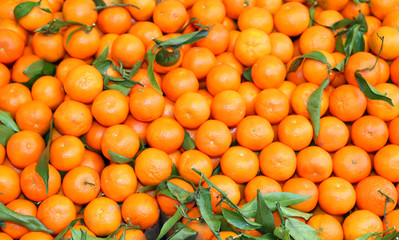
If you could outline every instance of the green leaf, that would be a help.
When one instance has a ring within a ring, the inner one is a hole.
[[[128,75],[127,78],[129,78],[129,79],[135,76],[139,70],[143,61],[137,61],[135,65],[133,66]]]
[[[312,123],[314,131],[315,139],[316,142],[320,129],[320,116],[321,100],[324,89],[329,85],[329,80],[327,77],[321,84],[309,97],[308,101],[307,102],[307,109],[309,113],[310,119]]]
[[[213,171],[211,176],[218,175],[219,175],[219,174],[221,170],[221,168],[220,163]]]
[[[256,222],[262,225],[262,226],[259,230],[260,232],[265,233],[273,233],[275,227],[275,223],[274,219],[273,214],[268,207],[261,194],[260,190],[258,188],[257,193],[257,210],[256,214],[255,221]]]
[[[240,234],[242,235],[240,239],[243,240],[278,240],[274,235],[269,233],[270,234],[265,234],[261,236],[255,237],[252,236],[244,233]]]
[[[199,208],[201,215],[206,223],[207,223],[210,229],[214,235],[218,240],[222,240],[221,239],[219,232],[220,227],[221,223],[220,220],[217,219],[212,212],[211,199],[211,195],[210,190],[209,188],[205,188],[200,185],[199,186],[194,196],[195,196],[196,203]]]
[[[79,31],[82,30],[84,30],[88,28],[87,26],[82,26],[84,27],[77,28],[70,32],[68,36],[67,37],[66,41],[66,45],[67,47],[70,40],[73,35],[74,34]]]
[[[187,131],[185,131],[185,133],[184,140],[182,146],[185,150],[190,150],[195,149],[196,145],[193,139],[192,139]]]
[[[112,61],[108,59],[107,58],[109,50],[109,48],[107,45],[105,48],[97,58],[93,61],[92,65],[101,73],[105,73],[112,64]]]
[[[3,124],[0,124],[0,144],[4,146],[4,147],[6,146],[9,139],[12,135],[16,133],[8,127]]]
[[[133,159],[129,158],[119,154],[115,153],[110,150],[108,150],[108,151],[111,161],[113,161],[113,162],[121,164],[126,163],[133,161]]]
[[[359,30],[354,37],[353,42],[353,53],[355,53],[365,51],[365,41],[363,35]]]
[[[4,227],[6,227],[4,221],[0,221],[0,227],[6,228]]]
[[[152,48],[146,54],[146,58],[148,62],[147,73],[151,86],[160,93],[163,94],[156,80],[154,71],[153,67],[155,58],[155,55],[156,49]]]
[[[173,162],[173,166],[171,176],[178,176],[179,175],[178,170],[175,164]]]
[[[54,239],[55,240],[61,240],[63,237],[68,231],[69,230],[74,226],[76,225],[76,223],[84,219],[80,218],[77,218],[79,219],[76,219],[72,221],[71,222],[68,226],[59,233]]]
[[[93,0],[95,4],[96,7],[106,6],[106,3],[102,0]]]
[[[302,212],[292,208],[288,207],[280,207],[281,210],[284,215],[284,216],[289,217],[300,217],[305,219],[306,220],[307,220],[314,214]]]
[[[356,240],[367,240],[371,237],[374,236],[374,233],[369,233],[365,234],[355,239]]]
[[[122,86],[124,85],[117,84],[114,84],[110,85],[106,85],[105,88],[108,89],[116,90],[123,94],[125,96],[127,96],[129,93],[131,89],[128,87]]]
[[[248,69],[242,72],[243,75],[246,80],[250,82],[254,82],[253,81],[251,73],[251,68]]]
[[[291,240],[290,233],[290,231],[284,226],[282,225],[276,228],[275,229],[273,234],[279,239],[286,240]]]
[[[179,49],[177,49],[174,51],[170,51],[163,47],[161,47],[161,49],[156,53],[155,60],[158,64],[165,67],[169,67],[172,66],[178,62],[181,56]]]
[[[287,218],[285,222],[285,226],[289,231],[290,234],[293,239],[298,240],[320,240],[315,229],[305,223],[302,222],[294,218]]]
[[[238,213],[235,211],[227,209],[223,207],[222,208],[222,213],[223,217],[227,220],[228,223],[242,230],[248,230],[257,229],[263,226],[262,225],[262,224],[255,222],[252,221],[244,217],[239,213]]]
[[[309,12],[310,18],[309,27],[311,27],[313,25],[315,16],[315,12],[314,5],[312,5],[311,7],[310,5]]]
[[[12,130],[16,132],[19,132],[20,130],[18,126],[13,119],[10,113],[6,111],[0,110],[0,122],[1,122]]]
[[[33,63],[24,70],[24,74],[30,78],[29,82],[21,83],[30,88],[31,88],[35,81],[39,78],[46,75],[54,76],[56,72],[56,65],[53,64],[48,62],[43,59],[41,59]]]
[[[273,212],[277,210],[275,203],[278,202],[280,203],[280,206],[288,206],[297,204],[306,200],[310,198],[311,196],[302,195],[293,193],[285,192],[272,192],[274,193],[269,193],[262,195],[263,198],[269,209]],[[257,202],[257,198],[255,198],[241,207],[241,213],[248,217],[252,218],[256,218]]]
[[[29,2],[24,2],[17,5],[14,9],[14,15],[17,21],[31,12],[34,7],[35,7],[37,3],[35,2],[27,1]]]
[[[160,240],[178,221],[182,218],[182,213],[181,215],[180,211],[176,211],[175,214],[164,223],[156,240]]]
[[[72,25],[80,25],[88,27],[84,24],[79,22],[71,21],[66,21],[58,19],[54,19],[45,25],[41,27],[34,31],[35,32],[39,32],[43,34],[48,34],[52,33],[56,34],[59,33],[60,29],[63,27],[69,26]]]
[[[292,72],[296,72],[299,67],[302,63],[304,59],[305,58],[299,57],[297,58],[295,58],[291,63],[289,68],[288,73]]]
[[[381,100],[386,102],[392,106],[393,106],[393,104],[392,100],[381,93],[366,81],[358,71],[356,71],[355,74],[356,79],[360,89],[365,95],[368,98],[374,100]]]
[[[336,40],[335,44],[336,50],[340,52],[341,53],[345,54],[343,39],[342,34],[338,34]]]
[[[53,125],[53,119],[51,119],[49,133],[48,131],[48,136],[47,145],[40,157],[38,161],[35,169],[36,171],[43,180],[45,184],[46,188],[46,195],[48,194],[48,190],[49,170],[49,165],[48,167],[50,156],[50,148],[52,139]]]
[[[179,225],[179,223],[175,225],[177,230],[175,232],[168,240],[194,240],[197,238],[198,234],[198,232],[188,227],[187,227],[180,223]],[[184,226],[181,226],[182,225]]]
[[[44,60],[42,57],[41,59],[33,63],[25,69],[23,73],[30,78],[31,78],[39,74],[42,74],[42,71],[44,67]]]
[[[2,203],[0,201],[0,221],[9,221],[14,222],[23,226],[27,227],[29,230],[39,232],[54,233],[53,231],[47,228],[35,217],[27,215],[23,215],[15,212],[8,208]]]
[[[194,192],[190,192],[185,190],[177,185],[168,181],[166,183],[168,189],[178,201],[182,204],[184,204],[194,202],[195,198],[194,197]]]
[[[345,60],[343,60],[335,66],[332,70],[336,72],[344,72],[345,66]]]
[[[166,48],[168,47],[177,46],[181,46],[193,43],[204,38],[208,35],[209,31],[210,30],[199,30],[201,31],[197,31],[190,33],[181,35],[164,41],[160,41],[158,45],[160,47],[162,46]]]
[[[348,19],[343,19],[339,21],[334,23],[332,26],[333,29],[336,30],[342,28],[344,28],[348,26],[353,23],[354,20]]]

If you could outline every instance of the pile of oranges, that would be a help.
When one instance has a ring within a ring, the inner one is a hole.
[[[131,240],[156,238],[152,230],[160,228],[169,217],[182,214],[179,223],[199,233],[198,239],[279,239],[262,237],[262,230],[242,230],[230,222],[219,228],[220,237],[215,237],[195,200],[185,203],[164,186],[177,186],[182,193],[198,193],[199,187],[210,190],[212,211],[217,215],[232,204],[240,206],[257,199],[257,193],[286,192],[309,196],[307,200],[290,206],[293,216],[313,228],[321,240],[339,239],[354,240],[366,234],[383,236],[399,226],[398,192],[399,168],[399,0],[154,0],[0,0],[0,180],[0,202],[15,213],[36,217],[41,228],[33,229],[30,221],[11,221],[0,214],[0,240],[76,239],[76,229],[92,236]],[[273,214],[276,228],[285,222],[277,210]],[[215,187],[227,194],[230,205],[224,201]],[[318,93],[320,98],[310,107],[310,98]],[[194,34],[200,32],[204,35],[195,39]],[[160,47],[169,40],[167,47]]]

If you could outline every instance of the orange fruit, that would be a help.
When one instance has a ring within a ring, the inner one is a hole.
[[[259,161],[258,157],[254,152],[247,148],[240,146],[235,146],[229,148],[222,156],[220,160],[220,166],[223,174],[229,177],[237,183],[245,183],[249,181],[254,178],[257,174],[259,170]]]
[[[191,9],[191,17],[198,18],[198,22],[203,25],[208,26],[210,26],[217,23],[222,23],[226,15],[226,10],[225,6],[222,1],[204,0],[198,0],[198,1],[194,3]]]
[[[84,210],[83,216],[85,224],[95,235],[100,236],[106,236],[117,230],[119,225],[122,221],[121,210],[118,204],[114,201],[106,197],[99,197],[89,202]]]
[[[317,25],[326,26],[332,27],[334,23],[335,23],[345,18],[343,17],[342,12],[343,11],[339,12],[335,10],[324,10],[320,12],[315,19],[315,20],[317,23]],[[350,19],[352,19],[351,17]]]
[[[135,161],[135,172],[138,179],[142,184],[146,185],[150,185],[159,184],[163,180],[170,176],[172,172],[173,167],[173,163],[169,156],[163,151],[156,148],[147,148],[138,155]]]
[[[77,230],[80,231],[85,230],[87,233],[87,235],[91,235],[91,236],[95,237],[95,234],[91,231],[84,225],[79,224],[83,222],[79,222],[75,224],[72,228]],[[66,238],[72,238],[72,234],[71,230],[68,230],[63,237]]]
[[[65,94],[62,84],[57,78],[50,76],[43,76],[36,80],[32,87],[31,91],[33,100],[39,100],[45,103],[53,111],[63,102]]]
[[[87,63],[80,59],[71,57],[62,60],[57,67],[56,73],[56,77],[59,81],[63,83],[66,76],[71,70],[78,66],[85,65],[87,65]]]
[[[197,219],[199,220],[190,220],[186,218],[183,217],[182,222],[184,224],[188,227],[196,231],[203,236],[206,240],[210,240],[213,236],[213,234],[206,222],[202,219],[201,220],[201,215],[200,211],[198,207],[193,207],[192,209],[187,212],[187,216],[191,218]]]
[[[319,50],[319,52],[323,54],[327,61],[327,64],[321,62],[317,60],[308,58],[304,60],[303,67],[303,72],[305,79],[309,82],[316,83],[314,84],[320,85],[324,80],[328,78],[330,82],[334,80],[336,75],[332,70],[328,70],[329,67],[332,68],[337,64],[332,54],[323,50]]]
[[[399,125],[399,118],[394,118],[389,124],[389,139],[390,143],[394,144],[399,145],[399,132],[397,131],[396,130]]]
[[[229,127],[235,126],[237,124],[244,118],[246,111],[246,104],[241,96],[238,92],[231,90],[226,90],[216,94],[212,100],[211,107],[211,114],[213,118],[220,121],[224,123]]]
[[[200,47],[192,47],[184,54],[183,59],[181,65],[182,67],[190,70],[194,73],[198,80],[206,77],[208,73],[215,63],[215,57],[212,51],[211,52],[208,48]]]
[[[297,162],[296,156],[294,150],[286,145],[282,143],[278,142],[273,142],[265,147],[260,153],[259,157],[260,165],[260,169],[262,174],[273,179],[277,181],[283,181],[287,180],[295,173]]]
[[[4,162],[6,157],[6,148],[2,145],[0,143],[0,165],[3,165]]]
[[[383,46],[384,46],[382,50],[381,49],[380,57],[386,60],[392,60],[398,57],[399,56],[399,52],[396,47],[396,43],[399,39],[399,33],[395,28],[387,26],[383,26],[383,27],[378,28],[375,32],[371,34],[369,42],[370,49],[374,54],[378,54],[380,51],[382,45],[382,41],[380,37],[384,38]]]
[[[142,41],[137,37],[131,34],[122,34],[114,40],[111,50],[112,57],[117,63],[121,62],[125,68],[132,68],[138,61],[142,61],[144,59],[145,51],[145,47]]]
[[[51,9],[50,5],[48,1],[44,0],[45,1],[34,1],[35,3],[39,2],[40,4],[33,7],[33,9],[24,16],[18,19],[18,23],[25,29],[32,32],[44,25],[45,25],[52,20],[53,20],[53,13],[42,10],[42,8],[47,9]],[[29,2],[26,0],[24,0],[20,2]]]
[[[122,229],[122,230],[118,232],[115,236],[117,239],[121,239],[122,234],[125,232],[125,236],[124,234],[126,240],[147,240],[147,239],[142,230],[136,229]]]
[[[383,222],[384,231],[387,230],[387,226],[389,228],[395,227],[393,228],[397,228],[398,226],[398,215],[399,211],[397,210],[393,210],[393,211],[389,213],[384,217]]]
[[[340,149],[346,145],[348,141],[349,137],[349,131],[347,127],[344,122],[337,118],[332,116],[326,116],[320,119],[320,129],[318,137],[316,141],[316,145],[321,147],[325,150],[329,152],[334,152]]]
[[[295,151],[298,151],[305,148],[310,144],[313,138],[313,127],[308,119],[301,115],[289,115],[280,122],[278,126],[278,137],[279,141],[285,144],[290,147]]]
[[[157,202],[155,198],[147,194],[143,193],[134,193],[129,196],[123,203],[121,208],[123,219],[126,221],[130,221],[130,223],[134,225],[139,226],[143,229],[147,229],[152,226],[157,222],[160,215],[159,211],[159,207]]]
[[[104,126],[111,126],[123,123],[126,119],[128,115],[129,111],[129,107],[128,100],[123,94],[116,90],[110,90],[106,90],[102,91],[97,95],[95,97],[91,107],[91,113],[98,123]]]
[[[370,115],[366,115],[356,120],[352,125],[351,130],[351,138],[353,143],[357,146],[363,149],[368,152],[373,152],[378,150],[383,147],[386,143],[388,139],[389,132],[386,123],[382,120],[374,116]]]
[[[367,82],[373,86],[377,84],[380,74],[380,68],[378,64],[376,64],[373,70],[362,70],[364,69],[373,67],[377,59],[373,54],[366,52],[358,52],[352,55],[351,55],[346,65],[344,72],[345,77],[348,83],[355,86],[359,86],[355,77],[356,70]]]
[[[341,225],[338,220],[337,220],[332,216],[328,214],[318,214],[320,215],[315,215],[310,218],[307,223],[309,225],[315,229],[320,239],[330,240],[343,239],[343,230]]]
[[[383,225],[381,219],[375,214],[367,210],[358,210],[351,213],[347,218],[346,217],[342,226],[345,240],[354,240],[363,235],[374,232],[379,232],[383,231]]]
[[[17,172],[11,168],[6,166],[0,165],[0,173],[1,171],[0,180],[0,190],[3,194],[0,195],[0,202],[4,204],[7,204],[12,201],[16,199],[20,194],[21,190],[20,185],[20,181],[19,176]]]
[[[101,150],[103,154],[106,158],[111,159],[109,152],[110,151],[128,158],[133,158],[136,154],[138,152],[140,143],[139,142],[139,138],[135,131],[131,129],[131,128],[127,126],[122,124],[118,124],[107,128],[104,133],[101,139]]]
[[[6,111],[11,113],[11,114],[14,119],[17,109],[24,103],[32,100],[31,94],[28,88],[25,86],[19,83],[11,83],[4,86],[0,87],[0,110]]]
[[[212,174],[213,168],[212,162],[210,157],[199,150],[194,149],[192,150],[183,151],[178,162],[177,167],[179,174],[187,180],[190,181],[196,185],[198,185],[200,180],[200,176],[192,170],[194,168],[203,173],[205,177],[209,178]]]
[[[138,21],[134,23],[133,23],[128,32],[134,35],[140,39],[146,47],[151,43],[152,43],[154,38],[158,38],[162,36],[162,32],[159,27],[152,22],[148,21]]]
[[[374,157],[373,165],[375,170],[378,175],[383,177],[387,179],[392,182],[399,182],[399,180],[396,173],[398,171],[395,164],[399,159],[397,158],[399,150],[399,146],[394,144],[390,144],[383,147],[379,150],[377,152]]]
[[[365,96],[360,90],[360,89],[352,85],[345,84],[334,89],[330,96],[329,101],[329,110],[332,115],[336,117],[345,122],[351,122],[356,120],[362,117],[367,107],[367,101]]]
[[[11,78],[11,74],[10,71],[4,64],[0,63],[0,87],[4,86],[8,84],[9,84]]]
[[[262,91],[257,95],[255,102],[255,110],[258,115],[266,119],[272,124],[276,124],[280,122],[288,115],[289,111],[289,106],[290,106],[288,98],[282,91],[273,88],[269,88]]]
[[[103,89],[103,81],[101,73],[94,67],[89,65],[81,65],[71,70],[66,76],[63,83],[64,88],[67,95],[73,100],[84,103],[92,103],[94,99]]]
[[[50,234],[42,232],[29,232],[27,233],[20,238],[23,240],[33,240],[37,239],[46,240],[52,240],[54,239]]]
[[[239,189],[237,183],[229,177],[224,175],[214,175],[209,178],[209,181],[213,183],[213,184],[227,195],[227,199],[228,197],[234,204],[238,204],[238,203],[241,198]],[[220,192],[215,188],[210,187],[207,182],[204,182],[203,185],[204,188],[210,188],[211,199],[212,211],[216,213],[221,213],[223,208],[231,209],[231,207],[224,202],[223,201],[220,205],[219,203],[221,200]]]
[[[330,177],[322,182],[319,186],[319,206],[325,211],[330,214],[334,215],[338,215],[345,214],[351,210],[355,206],[356,202],[356,194],[354,189],[351,183],[342,178],[336,177]]]
[[[175,103],[174,115],[176,119],[183,127],[193,129],[197,128],[204,122],[209,119],[210,113],[210,107],[205,97],[198,93],[188,92],[179,97]]]
[[[89,26],[97,22],[98,16],[97,11],[94,9],[96,5],[92,1],[88,0],[78,1],[80,0],[65,0],[62,9],[63,14],[66,21],[71,21],[80,22],[85,24]]]
[[[101,139],[106,129],[107,128],[94,121],[91,127],[87,133],[84,136],[86,140],[86,144],[91,148],[97,151],[100,151],[101,149]]]
[[[280,184],[271,178],[262,175],[258,176],[257,176],[248,182],[246,186],[244,191],[245,199],[246,202],[249,202],[257,197],[257,190],[261,190],[260,191],[262,195],[267,193],[276,192],[281,192],[282,190]]]
[[[75,219],[76,215],[75,208],[72,201],[68,198],[64,196],[60,195],[53,195],[44,200],[39,206],[37,212],[37,219],[42,222],[45,226],[51,230],[56,234],[60,233],[63,229],[67,227],[71,221]]]
[[[145,87],[141,89],[132,93],[129,100],[129,106],[130,112],[134,118],[140,121],[147,122],[153,121],[161,116],[164,110],[165,106],[165,99],[158,91],[151,87]]]
[[[77,204],[85,204],[91,201],[97,197],[100,191],[100,178],[98,173],[94,169],[84,166],[79,166],[72,169],[64,176],[63,181],[62,188],[64,195]]]
[[[396,0],[380,0],[382,1],[371,0],[370,2],[372,6],[371,9],[371,13],[378,18],[382,20],[383,19],[394,9],[395,9],[398,3]]]
[[[237,91],[241,83],[241,75],[233,66],[226,64],[219,64],[221,65],[216,65],[211,68],[206,77],[206,87],[210,94],[214,96],[219,93],[226,90],[232,90]]]
[[[311,94],[318,89],[318,85],[313,83],[307,82],[308,83],[303,83],[299,85],[295,88],[292,94],[291,105],[295,113],[298,114],[302,115],[308,118],[309,117],[309,113],[307,107],[308,101]],[[320,110],[320,117],[324,115],[328,109],[329,103],[329,99],[325,90],[324,89],[321,97]]]
[[[46,187],[43,180],[40,175],[36,172],[35,167],[36,169],[36,163],[34,163],[24,168],[20,175],[21,189],[26,198],[37,202],[42,201],[48,197],[56,194],[59,190],[61,186],[61,177],[59,172],[49,163],[49,166],[48,194],[46,194]]]
[[[142,122],[135,119],[130,115],[128,115],[128,116],[123,124],[128,126],[134,130],[143,142],[144,143],[146,143],[146,137],[145,139],[147,129],[149,125],[150,124],[146,122]]]
[[[18,132],[11,136],[8,141],[6,147],[7,155],[11,163],[15,166],[19,168],[24,168],[29,165],[38,161],[40,157],[46,146],[45,142],[41,136],[41,135],[36,132],[28,130],[24,130],[19,132]]]
[[[0,29],[0,46],[3,50],[0,54],[0,63],[2,63],[6,64],[11,63],[15,61],[22,56],[24,49],[25,44],[22,38],[14,31],[6,29]]]
[[[244,100],[246,104],[246,116],[253,115],[255,115],[255,104],[256,98],[260,90],[254,83],[250,82],[242,82],[239,87],[237,91],[240,94]]]
[[[212,157],[222,155],[230,146],[232,141],[232,137],[228,127],[225,123],[217,120],[208,120],[202,124],[198,129],[196,133],[195,138],[196,147],[202,152]]]
[[[399,88],[396,84],[388,83],[382,83],[375,86],[376,90],[392,100],[393,106],[384,101],[373,100],[369,99],[367,101],[367,110],[368,114],[375,116],[387,122],[390,121],[399,116]]]
[[[254,7],[257,1],[251,0],[247,1],[243,0],[223,0],[223,2],[226,8],[226,12],[227,16],[233,19],[238,19],[239,15],[240,16],[244,9],[248,8],[249,7]]]
[[[213,55],[218,55],[226,51],[228,47],[229,43],[230,36],[229,35],[229,30],[222,24],[218,23],[214,25],[213,25],[208,34],[205,38],[198,40],[195,44],[199,47],[203,47],[207,48],[212,51]]]
[[[353,18],[357,18],[359,14],[359,10],[363,15],[366,16],[370,15],[370,6],[366,3],[361,3],[360,5],[356,5],[354,2],[350,1],[348,1],[348,3],[346,5],[340,12],[344,18],[353,19]]]
[[[243,10],[238,18],[238,26],[241,31],[251,28],[255,28],[263,31],[269,34],[272,32],[274,26],[273,21],[273,17],[271,13],[267,9],[258,7],[248,7]]]
[[[185,68],[176,68],[166,73],[163,78],[162,83],[162,87],[163,91],[167,98],[175,102],[179,97],[188,92],[197,92],[199,87],[198,79],[196,77],[193,71]]]
[[[333,52],[335,48],[335,38],[333,32],[326,27],[320,26],[315,25],[308,28],[302,33],[299,39],[299,47],[302,54],[306,54],[315,51],[325,51],[329,53]]]
[[[167,153],[171,153],[175,151],[180,148],[184,140],[184,130],[182,126],[175,120],[171,118],[166,117],[162,117],[155,120],[148,126],[146,134],[146,138],[147,142],[151,147],[159,149]]]
[[[113,8],[108,8],[104,9],[98,14],[98,18],[97,22],[98,26],[103,33],[109,33],[122,34],[126,32],[130,29],[132,23],[131,18],[131,16],[129,12],[126,8],[120,7],[111,7]]]
[[[294,51],[294,57],[290,60],[289,61],[286,66],[287,68],[287,73],[286,77],[288,81],[292,82],[296,85],[307,82],[303,75],[303,61],[301,64],[297,69],[295,72],[288,72],[290,68],[293,61],[298,58],[299,52],[297,55]],[[295,52],[295,43],[299,42],[295,40],[294,45],[294,50]]]
[[[257,29],[253,28],[249,28],[239,33],[234,45],[234,55],[243,65],[247,66],[251,66],[259,59],[263,56],[271,53],[271,46],[270,39],[267,33]]]
[[[79,138],[74,136],[64,135],[58,138],[53,142],[50,147],[50,162],[57,170],[64,171],[68,171],[80,165],[83,160],[85,149],[84,145]]]
[[[136,191],[137,185],[137,178],[133,168],[127,164],[112,164],[107,166],[102,170],[101,175],[101,189],[104,194],[109,198],[117,202],[121,202],[125,200],[128,196]]]
[[[38,32],[36,32],[33,36],[33,38],[31,44],[32,49],[34,54],[42,58],[46,61],[51,62],[55,62],[63,58],[65,54],[65,50],[63,44],[63,36],[61,33],[55,34],[42,34]]]
[[[297,157],[297,172],[300,177],[306,178],[316,183],[321,182],[328,178],[332,174],[333,166],[332,159],[329,153],[323,149],[317,146],[310,146],[298,152]]]
[[[395,208],[397,201],[397,191],[393,183],[388,180],[387,179],[377,175],[373,175],[365,178],[359,182],[356,186],[356,204],[359,209],[364,210],[368,210],[379,216],[383,216],[385,207],[386,197],[377,191],[379,190],[383,193],[391,197],[394,202],[387,201],[389,202],[386,206],[386,213],[390,212]]]
[[[46,104],[41,101],[34,100],[25,103],[20,106],[17,111],[15,117],[16,122],[21,130],[28,130],[35,131],[41,135],[43,135],[48,131],[50,127],[50,123],[52,116],[52,112],[50,108]]]
[[[286,35],[282,33],[278,32],[274,32],[270,34],[269,35],[269,36],[271,44],[271,51],[270,55],[276,56],[286,64],[293,56],[294,48],[292,40]]]
[[[80,136],[86,133],[90,130],[92,123],[92,116],[89,109],[82,103],[75,101],[71,100],[67,100],[60,104],[56,111],[55,111],[53,116],[54,120],[54,125],[60,133],[75,136]]]
[[[372,164],[369,156],[367,152],[360,148],[356,146],[345,146],[334,153],[333,158],[333,171],[336,176],[344,179],[352,183],[356,183],[370,175]]]
[[[66,30],[64,34],[63,43],[65,49],[68,54],[72,57],[80,59],[85,59],[90,57],[94,55],[97,51],[99,47],[100,43],[100,39],[99,34],[96,28],[92,28],[90,32],[87,32],[83,30],[76,30],[82,27],[79,25],[73,25]],[[69,40],[67,45],[67,38],[72,34]]]
[[[286,69],[283,62],[277,57],[272,55],[265,55],[257,60],[252,67],[251,74],[253,81],[257,87],[261,88],[259,89],[277,88],[281,86],[286,76]]]
[[[288,2],[282,4],[274,14],[274,24],[277,31],[282,33],[290,37],[297,36],[304,32],[308,27],[310,19],[309,12],[306,6],[301,3],[297,2]]]
[[[283,193],[284,192],[289,192],[303,195],[307,196],[311,196],[308,199],[300,203],[293,205],[289,206],[292,208],[301,211],[305,212],[309,212],[313,210],[316,206],[318,202],[319,195],[319,191],[316,185],[311,181],[305,178],[299,178],[295,177],[287,180],[284,184],[282,188]]]
[[[27,215],[31,216],[36,217],[37,211],[37,207],[31,202],[27,200],[23,199],[16,199],[7,204],[6,207],[15,212],[23,215]],[[14,222],[6,221],[4,221],[4,223],[5,227],[1,227],[1,230],[5,233],[9,234],[12,238],[16,239],[20,239],[23,235],[29,232],[29,229],[25,227]],[[0,237],[0,239],[4,239],[2,238]]]
[[[85,153],[84,154],[82,164],[81,162],[80,166],[86,166],[91,168],[97,172],[100,175],[105,165],[104,160],[101,155],[96,152],[91,151],[87,149],[85,149]]]
[[[131,4],[137,6],[138,8],[131,6],[126,6],[127,9],[135,20],[139,20],[140,21],[144,20],[148,20],[153,16],[153,12],[156,5],[156,0],[124,0],[124,3],[129,4]]]
[[[181,205],[179,201],[168,196],[160,193],[156,194],[156,199],[158,203],[160,208],[164,214],[168,216],[172,216],[176,213],[177,209],[176,205],[177,206]],[[176,185],[184,190],[188,192],[194,192],[194,189],[192,185],[185,181],[181,179],[177,178],[173,178],[167,181],[168,182],[169,182]],[[186,203],[185,205],[187,209],[191,209],[194,205],[196,203],[192,202],[194,203]]]

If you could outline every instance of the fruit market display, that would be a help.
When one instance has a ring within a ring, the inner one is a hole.
[[[233,240],[334,240],[399,239],[399,210],[397,206],[399,183],[399,0],[61,0],[0,0],[0,240],[94,240],[105,239],[128,240]]]

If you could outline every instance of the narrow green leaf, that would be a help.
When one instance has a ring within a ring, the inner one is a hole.
[[[194,194],[194,192],[190,192],[185,190],[177,185],[168,181],[167,182],[167,187],[168,189],[181,204],[183,204],[190,203],[195,201]]]
[[[283,214],[288,217],[300,217],[305,219],[306,220],[307,220],[314,214],[302,212],[292,208],[288,207],[282,207],[284,206],[280,207]]]
[[[310,198],[312,196],[307,196],[293,193],[285,192],[272,192],[274,193],[269,193],[262,195],[263,198],[269,209],[273,212],[277,210],[275,203],[278,202],[280,203],[280,206],[288,206],[297,204],[306,200]],[[248,217],[253,218],[257,217],[256,216],[257,204],[257,199],[255,198],[241,207],[241,213]]]
[[[309,27],[313,26],[315,16],[315,12],[314,5],[312,5],[311,7],[310,5],[309,11],[310,19],[309,23]]]
[[[179,174],[178,170],[175,164],[173,162],[173,166],[171,176],[178,176]]]
[[[12,130],[16,132],[19,132],[20,130],[18,126],[13,119],[10,113],[6,111],[0,110],[0,122],[1,122]]]
[[[54,19],[45,25],[41,27],[34,31],[35,32],[39,32],[43,34],[48,34],[52,33],[56,34],[59,33],[60,29],[63,27],[69,26],[72,25],[80,25],[88,27],[84,24],[79,22],[71,21],[66,21],[58,19]]]
[[[220,163],[213,171],[211,176],[218,175],[219,175],[219,174],[221,170],[221,168]]]
[[[146,58],[148,62],[147,73],[151,86],[160,93],[163,94],[156,80],[154,70],[153,68],[155,57],[156,48],[152,49],[150,49],[146,54]]]
[[[246,80],[250,82],[254,82],[253,81],[251,73],[251,68],[248,69],[242,72],[243,75]]]
[[[119,154],[115,153],[110,150],[108,150],[108,151],[111,161],[113,161],[113,162],[121,164],[126,163],[133,161],[133,159],[129,158]]]
[[[345,66],[345,59],[343,60],[335,66],[332,70],[336,72],[344,72]]]
[[[294,218],[287,218],[285,224],[286,227],[289,231],[292,238],[296,240],[320,240],[315,229],[305,223],[302,222]]]
[[[17,21],[31,12],[34,7],[36,6],[36,2],[33,2],[29,1],[27,2],[23,2],[17,5],[14,9],[14,15]]]
[[[304,59],[305,58],[299,57],[295,59],[291,62],[288,72],[288,73],[292,72],[296,72],[299,67],[302,63]]]
[[[275,223],[274,219],[273,214],[268,207],[263,198],[259,189],[257,191],[257,210],[256,214],[255,221],[256,222],[262,225],[262,227],[258,229],[260,232],[265,233],[273,233],[275,227]]]
[[[41,58],[41,59],[33,63],[25,69],[23,73],[30,78],[34,77],[35,75],[42,74],[42,73],[44,66],[44,59]]]
[[[144,187],[137,191],[143,193],[148,191],[156,189],[158,185],[148,185]]]
[[[222,207],[222,213],[223,217],[227,220],[228,223],[242,230],[249,230],[258,229],[263,226],[262,225],[262,224],[255,222],[252,221],[244,217],[239,213],[238,213],[235,211],[227,209]]]
[[[207,36],[209,32],[209,30],[199,30],[201,31],[197,31],[190,33],[181,35],[168,40],[162,41],[157,45],[159,46],[167,47],[176,46],[180,46],[190,44],[195,42]]]
[[[97,58],[93,61],[92,65],[101,73],[105,73],[112,64],[112,61],[108,59],[107,58],[109,50],[109,48],[107,45],[105,48]]]
[[[177,230],[175,232],[168,240],[195,240],[197,237],[199,233],[194,230],[190,228],[185,226],[180,226],[183,224],[178,224],[180,223],[176,224],[176,228]]]
[[[329,80],[327,77],[321,84],[310,96],[307,103],[307,109],[309,113],[310,119],[312,123],[314,129],[315,141],[316,141],[319,134],[320,128],[320,116],[321,100],[324,89],[329,85]]]
[[[339,21],[334,23],[332,26],[333,29],[335,30],[346,27],[353,23],[354,20],[348,19],[343,19]]]
[[[240,235],[242,235],[240,239],[243,240],[278,240],[274,235],[269,233],[270,234],[266,234],[256,237],[243,233]]]
[[[97,8],[98,7],[106,6],[106,3],[102,0],[93,0]]]
[[[105,89],[109,89],[116,90],[123,94],[125,96],[127,96],[129,93],[131,89],[131,88],[123,86],[119,84],[105,84],[105,81],[104,84]]]
[[[9,221],[14,222],[23,226],[27,227],[29,230],[39,232],[53,233],[53,231],[47,228],[35,217],[27,215],[23,215],[15,212],[8,208],[2,203],[0,201],[0,221]]]
[[[381,93],[366,81],[358,71],[356,71],[355,74],[356,79],[360,89],[365,95],[368,98],[374,100],[381,100],[386,102],[392,106],[394,106],[392,100]]]
[[[222,240],[221,239],[219,232],[221,223],[220,220],[216,219],[212,212],[211,199],[211,195],[210,190],[209,188],[205,188],[200,185],[199,186],[194,196],[195,196],[196,203],[199,208],[201,215],[206,223],[207,223],[210,229],[214,235],[218,240]]]
[[[71,222],[68,226],[59,233],[54,239],[55,240],[61,240],[63,237],[68,231],[69,230],[74,226],[76,225],[76,223],[84,219],[80,218],[77,218],[79,219],[76,219],[72,221]]]
[[[160,240],[177,222],[182,218],[180,211],[176,211],[175,214],[164,223],[156,240]]]
[[[48,136],[47,145],[40,157],[38,161],[35,169],[36,171],[43,180],[45,184],[46,188],[46,195],[48,194],[48,190],[49,170],[49,165],[48,167],[50,156],[50,151],[51,141],[53,129],[53,119],[51,119],[49,133],[48,131]]]
[[[129,73],[127,77],[128,78],[130,79],[131,78],[135,76],[139,70],[141,66],[143,61],[138,61],[132,68]]]
[[[369,233],[365,234],[355,239],[356,240],[367,240],[371,237],[374,236],[374,233]]]
[[[185,131],[185,135],[184,140],[182,146],[185,150],[190,150],[195,149],[196,145],[193,139],[192,139],[187,131]]]
[[[305,58],[310,58],[321,62],[326,64],[328,63],[326,58],[323,53],[322,53],[318,51],[312,51],[312,52],[305,54],[300,57]]]
[[[0,144],[4,146],[4,147],[6,146],[9,139],[12,135],[16,133],[8,127],[3,124],[0,124]]]
[[[343,54],[345,54],[343,39],[342,34],[338,34],[336,40],[335,44],[336,50]]]
[[[395,230],[391,229],[392,232],[385,234],[382,238],[382,240],[388,240],[395,239],[395,236],[396,238],[398,234],[397,230]]]
[[[363,35],[359,30],[354,37],[353,42],[353,53],[355,53],[365,51],[365,41]]]

